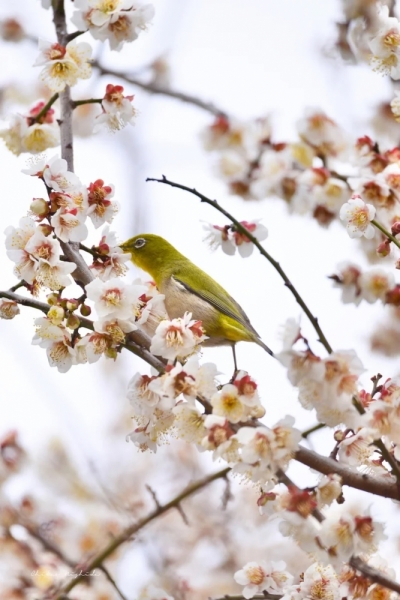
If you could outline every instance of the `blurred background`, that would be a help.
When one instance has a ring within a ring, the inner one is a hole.
[[[366,258],[337,221],[326,230],[310,219],[288,213],[285,203],[277,198],[246,201],[230,193],[217,173],[216,157],[203,149],[202,136],[215,117],[206,110],[162,95],[154,95],[110,76],[100,76],[95,72],[91,79],[73,88],[73,98],[101,97],[108,83],[122,83],[127,94],[135,94],[136,125],[114,134],[87,135],[98,106],[76,118],[75,171],[85,184],[100,178],[115,185],[120,210],[112,225],[121,241],[138,233],[149,232],[161,235],[221,283],[244,308],[263,340],[276,351],[280,350],[282,326],[289,317],[301,318],[302,329],[316,353],[320,351],[314,332],[271,265],[255,252],[248,259],[211,251],[204,239],[203,221],[226,225],[220,215],[189,194],[155,183],[146,183],[146,178],[164,175],[215,198],[239,220],[261,219],[270,232],[265,247],[281,264],[316,315],[333,349],[355,349],[367,370],[363,382],[379,371],[386,378],[398,374],[398,360],[371,353],[369,338],[375,322],[388,310],[381,305],[343,305],[329,278],[341,261],[351,260],[365,266]],[[169,499],[191,480],[220,467],[185,443],[172,440],[153,454],[142,454],[124,438],[131,431],[127,384],[137,371],[150,374],[150,367],[132,355],[122,354],[115,363],[104,358],[95,364],[74,367],[64,375],[49,367],[45,351],[31,344],[35,311],[24,308],[17,320],[0,322],[1,338],[0,437],[15,429],[26,454],[17,473],[5,481],[0,499],[4,506],[21,506],[21,500],[30,497],[36,522],[47,523],[54,537],[75,560],[103,544],[105,538],[153,506],[145,485],[154,488],[160,501]],[[153,0],[156,16],[147,31],[117,54],[85,35],[102,65],[146,80],[151,62],[163,60],[161,77],[172,88],[208,101],[241,120],[270,116],[274,142],[295,140],[297,123],[307,107],[320,107],[353,137],[378,136],[373,120],[378,104],[391,100],[391,85],[365,65],[353,65],[338,53],[336,23],[344,20],[340,1],[204,0]],[[127,597],[132,599],[147,582],[155,581],[176,597],[195,599],[238,591],[231,574],[248,560],[284,558],[308,565],[303,554],[289,556],[289,542],[278,537],[276,524],[264,524],[255,504],[257,493],[248,485],[234,485],[233,501],[221,512],[222,482],[192,500],[188,509],[189,528],[176,513],[144,533],[115,559],[113,568]],[[287,382],[285,370],[258,347],[242,343],[237,347],[238,364],[256,379],[266,411],[265,423],[271,425],[287,414],[293,414],[300,430],[315,424],[315,416],[299,407],[296,390]],[[1,111],[4,120],[13,112],[24,111],[47,93],[38,81],[38,69],[32,67],[38,50],[32,41],[2,42]],[[21,173],[30,156],[15,157],[0,143],[3,230],[25,216],[32,198],[43,195],[42,183]],[[0,19],[16,18],[30,36],[55,40],[50,11],[43,10],[38,2],[1,3]],[[371,508],[374,515],[393,513],[391,542],[383,546],[382,554],[388,557],[398,546],[398,515],[391,503],[347,490],[345,496]],[[223,379],[230,377],[232,366],[230,349],[204,349],[202,361],[215,361]],[[0,287],[5,290],[16,282],[4,247],[0,264]],[[292,465],[288,474],[303,486],[315,482],[315,476],[299,465]],[[332,450],[332,436],[322,430],[307,442],[322,452]],[[20,580],[22,566],[16,564],[10,577],[9,564],[1,574],[4,584]],[[99,231],[91,231],[87,245],[99,242]],[[114,598],[112,587],[103,581],[105,597]],[[130,267],[128,281],[143,274]],[[25,539],[26,531],[16,528],[15,539]]]

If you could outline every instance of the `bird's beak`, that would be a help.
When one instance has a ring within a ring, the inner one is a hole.
[[[124,253],[129,253],[130,251],[128,247],[128,241],[125,242],[119,245],[119,249],[120,247]]]

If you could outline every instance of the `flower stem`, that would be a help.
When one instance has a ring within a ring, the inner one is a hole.
[[[83,105],[92,104],[101,104],[101,103],[103,99],[101,98],[94,98],[90,99],[86,99],[80,100],[73,101],[75,100],[71,100],[71,105],[72,109],[74,109],[79,106]]]
[[[390,240],[400,249],[400,242],[381,224],[374,219],[370,222],[379,230]]]
[[[35,117],[32,117],[32,122],[35,123],[39,122],[41,118],[45,116],[47,112],[51,107],[57,100],[59,98],[59,94],[55,93],[48,101],[41,110]]]

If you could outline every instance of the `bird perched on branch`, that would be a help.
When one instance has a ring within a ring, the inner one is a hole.
[[[153,234],[140,234],[124,242],[120,247],[125,253],[129,253],[133,263],[151,275],[161,293],[165,295],[165,306],[170,319],[181,317],[187,311],[191,313],[193,319],[202,321],[203,327],[208,338],[203,344],[207,346],[232,345],[236,370],[235,344],[240,341],[254,342],[260,346],[273,357],[273,352],[263,342],[240,305],[226,292],[224,288],[161,237]]]

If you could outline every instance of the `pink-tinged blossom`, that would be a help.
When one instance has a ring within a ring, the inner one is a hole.
[[[105,281],[125,274],[127,270],[126,264],[125,263],[129,261],[129,255],[123,252],[118,246],[117,238],[115,232],[111,232],[109,227],[107,224],[102,231],[102,236],[99,243],[95,248],[97,252],[101,255],[101,258],[94,258],[92,265],[89,266],[101,280]]]
[[[11,320],[21,312],[18,305],[15,301],[4,298],[0,298],[0,319]]]
[[[107,316],[104,318],[94,322],[94,328],[96,332],[107,334],[111,339],[114,345],[118,345],[124,343],[126,339],[126,334],[131,332],[137,329],[137,326],[132,321],[128,320],[123,320],[116,318],[111,319]]]
[[[62,92],[66,86],[72,87],[77,83],[79,79],[88,79],[91,75],[91,66],[90,61],[92,49],[86,42],[77,42],[74,40],[68,43],[65,47],[57,43],[53,43],[43,40],[39,40],[39,47],[40,53],[33,66],[45,66],[41,72],[40,77],[53,92]]]
[[[345,222],[350,238],[359,238],[364,236],[368,239],[372,239],[375,234],[375,230],[371,222],[375,217],[376,211],[375,207],[369,204],[366,204],[358,194],[354,194],[349,201],[343,205],[340,211],[340,219]]]
[[[293,576],[285,570],[286,565],[283,561],[273,562],[260,561],[258,562],[249,562],[240,570],[234,574],[235,581],[240,585],[245,586],[242,592],[244,598],[249,599],[259,593],[264,592],[268,594],[282,594],[292,584]]]
[[[257,389],[257,385],[250,375],[245,371],[241,370],[236,375],[233,384],[237,388],[239,395],[241,401],[245,404],[249,406],[253,406],[258,405],[260,401]]]
[[[325,113],[318,109],[309,108],[305,112],[305,116],[297,122],[297,127],[300,138],[311,146],[320,154],[331,156],[336,156],[343,152],[347,147],[347,142],[344,133],[337,123],[328,117]]]
[[[138,295],[141,293],[141,288],[138,286],[126,284],[118,278],[114,278],[104,282],[97,278],[85,286],[88,299],[93,301],[98,315],[101,318],[105,317],[126,320],[132,318],[132,306],[136,303]]]
[[[66,209],[60,208],[51,218],[51,225],[53,226],[55,234],[62,242],[80,242],[87,238],[88,233],[88,229],[84,222],[86,216],[76,208]]]
[[[201,326],[201,321],[192,320],[191,313],[186,312],[183,318],[162,321],[157,328],[151,342],[150,351],[157,356],[160,356],[169,360],[174,360],[178,357],[182,357],[187,356],[195,351],[197,346],[206,339],[204,332]]]
[[[110,185],[104,185],[104,180],[99,179],[89,184],[88,191],[88,203],[89,205],[88,214],[91,219],[94,226],[97,229],[106,222],[111,223],[118,210],[118,204],[110,199],[114,196],[114,186]]]
[[[357,305],[362,301],[361,288],[360,290],[359,280],[362,272],[359,266],[349,262],[343,262],[338,265],[337,274],[331,275],[330,279],[334,281],[334,286],[340,288],[342,292],[341,300],[344,304],[353,303]]]
[[[206,397],[211,392],[216,392],[215,380],[217,373],[216,366],[210,362],[200,366],[198,357],[194,355],[188,359],[184,365],[179,362],[172,367],[167,367],[166,373],[156,378],[149,385],[149,389],[158,394],[162,398],[167,399],[168,404],[170,399],[174,400],[182,394],[186,401],[194,403],[197,395],[202,395]],[[167,408],[173,408],[174,402]],[[164,406],[160,407],[165,410]]]
[[[49,236],[44,236],[37,228],[35,232],[29,239],[25,246],[25,251],[29,253],[32,257],[38,261],[42,261],[51,266],[56,266],[60,260],[61,250],[60,243],[55,239]]]
[[[340,561],[348,561],[353,554],[372,554],[377,551],[378,544],[387,537],[383,532],[383,525],[379,522],[373,520],[369,514],[361,515],[353,514],[344,511],[341,516],[334,515],[329,514],[326,519],[322,522],[319,537],[325,547],[331,550]]]
[[[150,4],[143,4],[129,0],[113,0],[111,3],[104,0],[75,0],[75,8],[77,8],[71,20],[77,28],[82,31],[89,30],[94,39],[102,41],[109,40],[111,50],[120,50],[125,42],[131,42],[137,39],[141,31],[147,29],[147,25],[154,18],[154,7]]]
[[[126,96],[123,95],[124,88],[119,85],[108,84],[106,88],[106,92],[101,104],[102,106],[102,113],[96,117],[96,123],[94,129],[95,132],[104,127],[113,132],[123,129],[127,124],[134,125],[136,115],[136,111],[132,103],[134,95]]]
[[[137,323],[143,331],[152,337],[160,323],[165,320],[168,320],[168,315],[165,306],[164,300],[165,296],[159,293],[154,283],[152,282],[148,282],[143,285],[146,285],[144,293],[139,298],[134,308],[134,312]],[[134,283],[139,284],[143,284],[142,280],[135,280]]]
[[[220,226],[208,224],[204,224],[203,227],[208,233],[204,241],[207,241],[212,249],[216,249],[220,246],[225,253],[229,255],[234,255],[237,248],[240,255],[245,258],[252,254],[254,245],[252,241],[244,234],[236,230],[231,226]],[[261,241],[267,238],[268,232],[264,225],[259,223],[259,219],[252,222],[242,221],[239,223],[253,235],[257,240]]]
[[[229,230],[228,226],[222,227],[217,225],[213,225],[208,223],[203,223],[203,229],[208,233],[204,239],[210,246],[212,250],[217,250],[220,245],[224,253],[230,255],[234,255],[236,251],[235,245],[231,239],[229,234]]]
[[[73,363],[73,351],[71,345],[71,335],[68,329],[61,326],[53,325],[50,320],[45,317],[35,319],[36,332],[31,343],[46,349],[48,359],[50,366],[55,366],[62,373],[68,372]]]
[[[127,441],[131,441],[142,451],[150,450],[156,453],[158,445],[164,444],[174,422],[175,418],[173,413],[170,411],[163,411],[156,407],[153,412],[151,419],[145,420],[143,425],[143,419],[139,419],[138,426],[126,437]]]
[[[149,387],[149,385],[152,381],[157,379],[157,376],[142,375],[137,372],[129,382],[127,393],[127,397],[133,409],[135,416],[145,416],[150,418],[155,408],[158,404],[160,400],[159,394],[152,391]]]

